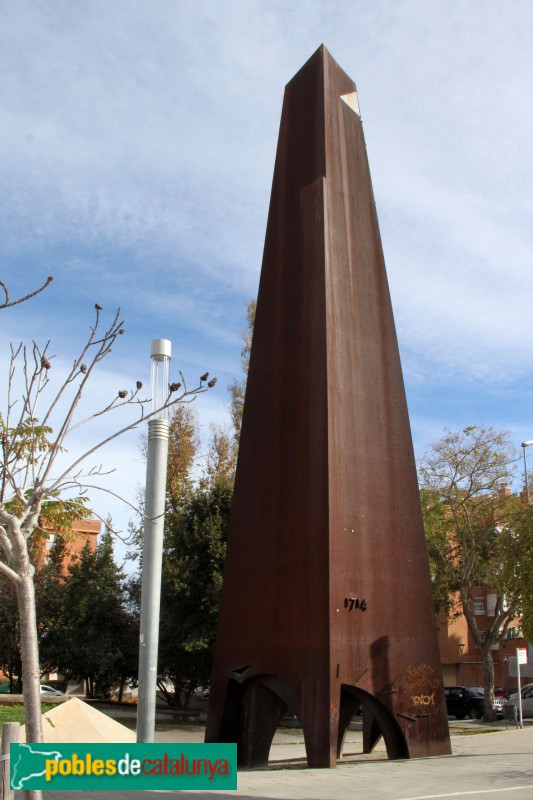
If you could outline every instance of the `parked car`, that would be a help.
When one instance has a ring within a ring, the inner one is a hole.
[[[504,707],[506,703],[506,697],[503,695],[495,695],[494,700],[494,708],[496,712],[498,717],[504,717]]]
[[[477,687],[470,688],[459,686],[452,687],[444,687],[447,711],[449,716],[454,716],[461,721],[467,716],[472,719],[480,719],[483,717],[484,705],[484,690]]]
[[[50,686],[40,684],[40,692],[41,696],[64,696],[64,693]]]
[[[64,696],[63,692],[52,687],[48,685],[44,685],[40,684],[40,692],[41,696]],[[0,694],[7,694],[11,693],[10,685],[7,683],[0,686]],[[15,688],[12,693],[17,693]]]
[[[522,713],[523,717],[533,717],[533,683],[530,683],[521,688],[522,704]],[[510,695],[505,705],[508,706],[518,706],[518,692]]]
[[[523,694],[524,692],[529,690],[533,688],[533,683],[528,683],[526,684],[521,686],[521,693]],[[514,694],[517,696],[518,693],[516,692],[512,694]]]
[[[504,717],[504,708],[506,695],[505,691],[501,688],[494,688],[494,700],[493,707],[498,717]],[[484,687],[472,686],[467,688],[477,693],[481,693],[484,697]]]

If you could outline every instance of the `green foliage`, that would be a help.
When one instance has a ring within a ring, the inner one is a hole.
[[[9,678],[19,694],[22,690],[21,674],[22,670],[20,648],[20,628],[19,624],[16,591],[13,582],[0,573],[0,668]]]
[[[35,454],[46,453],[52,449],[53,445],[48,438],[53,432],[51,426],[39,424],[39,419],[29,416],[24,419],[15,427],[8,427],[0,412],[0,437],[5,465],[10,466],[22,457],[35,456]]]
[[[448,431],[423,459],[420,469],[421,483],[421,500],[437,604],[453,612],[453,602],[445,599],[461,592],[469,600],[474,586],[484,586],[503,594],[509,589],[503,554],[512,546],[512,538],[509,534],[509,524],[518,501],[501,490],[512,481],[513,453],[508,433],[473,426],[456,433]]]
[[[37,418],[30,416],[23,419],[15,426],[9,426],[0,412],[0,503],[9,514],[18,515],[22,512],[25,502],[30,501],[35,487],[31,481],[29,487],[20,493],[14,492],[14,487],[28,484],[28,472],[30,468],[35,475],[44,461],[55,447],[52,437],[53,431],[49,425],[42,425]],[[81,494],[67,498],[62,497],[60,491],[44,492],[41,511],[31,542],[34,554],[38,554],[50,531],[68,532],[71,528],[72,522],[89,517],[91,512],[87,507],[88,498]]]
[[[485,693],[485,719],[491,719],[494,714],[493,706],[494,668],[491,647],[503,639],[510,624],[526,607],[526,596],[522,586],[533,557],[533,541],[527,539],[527,511],[520,498],[511,495],[506,488],[513,479],[514,455],[509,434],[489,428],[472,426],[455,433],[448,431],[442,439],[434,444],[423,460],[420,468],[422,504],[436,606],[450,616],[461,614],[465,617],[472,637],[483,661]],[[483,616],[485,630],[478,630],[478,620],[473,610],[473,598],[480,589],[496,595],[494,615],[488,620]],[[526,584],[531,588],[530,577]]]
[[[58,535],[53,545],[48,552],[48,557],[35,577],[36,605],[38,625],[40,662],[43,671],[54,671],[57,666],[57,657],[56,648],[64,607],[64,598],[65,560],[67,553],[67,536]]]
[[[207,488],[196,492],[180,514],[168,517],[165,536],[158,675],[162,681],[169,681],[175,686],[174,701],[186,705],[195,687],[206,683],[210,677],[223,572],[232,490],[227,484],[217,483]]]
[[[520,508],[516,509],[515,514],[508,527],[506,539],[505,568],[507,574],[508,592],[508,601],[520,610],[522,617],[521,625],[524,636],[529,642],[533,642],[533,509],[525,511],[522,503]],[[519,557],[515,557],[518,551]]]
[[[54,663],[63,672],[85,680],[87,695],[91,697],[106,697],[127,678],[135,679],[138,659],[136,619],[129,609],[124,575],[114,562],[111,533],[107,530],[103,535],[94,554],[86,545],[78,561],[70,565],[64,579],[54,581],[52,566],[49,573],[51,595],[45,600],[49,626],[43,636],[42,651],[49,663]]]
[[[47,540],[51,532],[63,535],[68,540],[72,533],[72,524],[81,520],[88,519],[92,516],[92,510],[88,508],[89,498],[85,495],[79,495],[68,498],[61,497],[59,493],[55,493],[43,502],[39,523],[36,527],[32,540],[33,545],[40,543],[40,547]]]

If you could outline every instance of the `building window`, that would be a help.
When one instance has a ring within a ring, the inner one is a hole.
[[[487,594],[487,615],[494,617],[496,613],[497,598],[497,594]]]
[[[474,615],[481,615],[485,614],[485,597],[474,597]]]

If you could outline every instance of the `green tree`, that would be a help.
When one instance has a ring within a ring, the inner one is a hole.
[[[517,565],[525,564],[522,543],[517,526],[523,518],[525,509],[519,498],[509,496],[502,488],[508,486],[513,479],[514,453],[509,434],[489,428],[472,426],[458,432],[446,431],[445,436],[433,445],[420,465],[421,497],[429,555],[433,574],[436,603],[450,616],[461,614],[465,616],[471,635],[482,656],[485,682],[485,719],[493,719],[494,668],[491,648],[504,638],[510,624],[521,611],[521,599],[517,584]],[[476,587],[483,587],[497,595],[495,614],[486,630],[480,630],[473,609],[473,598]]]
[[[47,639],[49,632],[54,630],[58,620],[58,611],[62,604],[61,591],[63,564],[66,548],[66,535],[60,535],[48,553],[48,557],[43,563],[41,546],[37,548],[38,552],[35,577],[35,584],[40,662],[42,672],[53,671],[57,666],[53,659],[49,662],[47,650]],[[22,693],[22,672],[21,645],[16,592],[12,582],[0,574],[0,668],[9,674],[11,683],[16,687],[18,693]]]
[[[64,613],[64,596],[65,562],[68,546],[68,534],[58,534],[52,546],[48,551],[47,557],[40,569],[36,572],[35,581],[40,663],[43,672],[55,672],[58,666],[56,647],[56,635]]]
[[[0,668],[8,677],[12,690],[22,694],[22,672],[20,642],[20,628],[18,620],[17,599],[15,588],[11,582],[0,573]]]
[[[509,524],[512,541],[506,561],[507,569],[513,585],[513,593],[510,597],[512,603],[520,609],[522,616],[521,625],[523,635],[529,642],[533,642],[533,511],[531,506],[525,514],[523,506],[515,511],[515,517]],[[517,561],[514,554],[518,549],[520,556]]]
[[[88,697],[108,697],[112,690],[124,684],[125,680],[136,678],[138,658],[136,620],[129,610],[124,574],[114,561],[112,535],[108,527],[100,540],[94,553],[87,544],[77,561],[71,564],[64,579],[60,597],[60,604],[53,629],[48,632],[46,651],[50,660],[62,671],[84,680]]]
[[[161,611],[159,661],[159,687],[171,703],[186,705],[195,687],[205,683],[210,678],[225,555],[232,490],[227,483],[219,482],[197,491],[180,514],[171,516],[167,521],[165,537]],[[169,681],[175,690],[171,697],[165,685]]]

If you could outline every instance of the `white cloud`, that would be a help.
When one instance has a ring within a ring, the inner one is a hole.
[[[0,190],[2,261],[15,287],[33,287],[50,272],[57,278],[46,295],[0,319],[3,337],[53,337],[57,352],[81,337],[96,299],[108,308],[121,304],[128,332],[114,356],[119,374],[137,376],[146,363],[149,339],[162,335],[174,339],[177,363],[191,376],[208,368],[221,379],[210,400],[201,399],[206,415],[223,413],[225,385],[238,373],[245,307],[257,286],[284,85],[322,42],[357,83],[413,419],[419,419],[420,441],[442,423],[471,422],[477,413],[518,427],[532,423],[526,396],[533,370],[533,346],[530,320],[533,188],[532,107],[533,58],[530,46],[533,12],[527,0],[504,7],[500,2],[365,1],[313,2],[226,1],[223,8],[206,0],[94,1],[80,9],[68,0],[50,3],[6,1],[0,38],[1,99],[0,147],[7,156]]]

